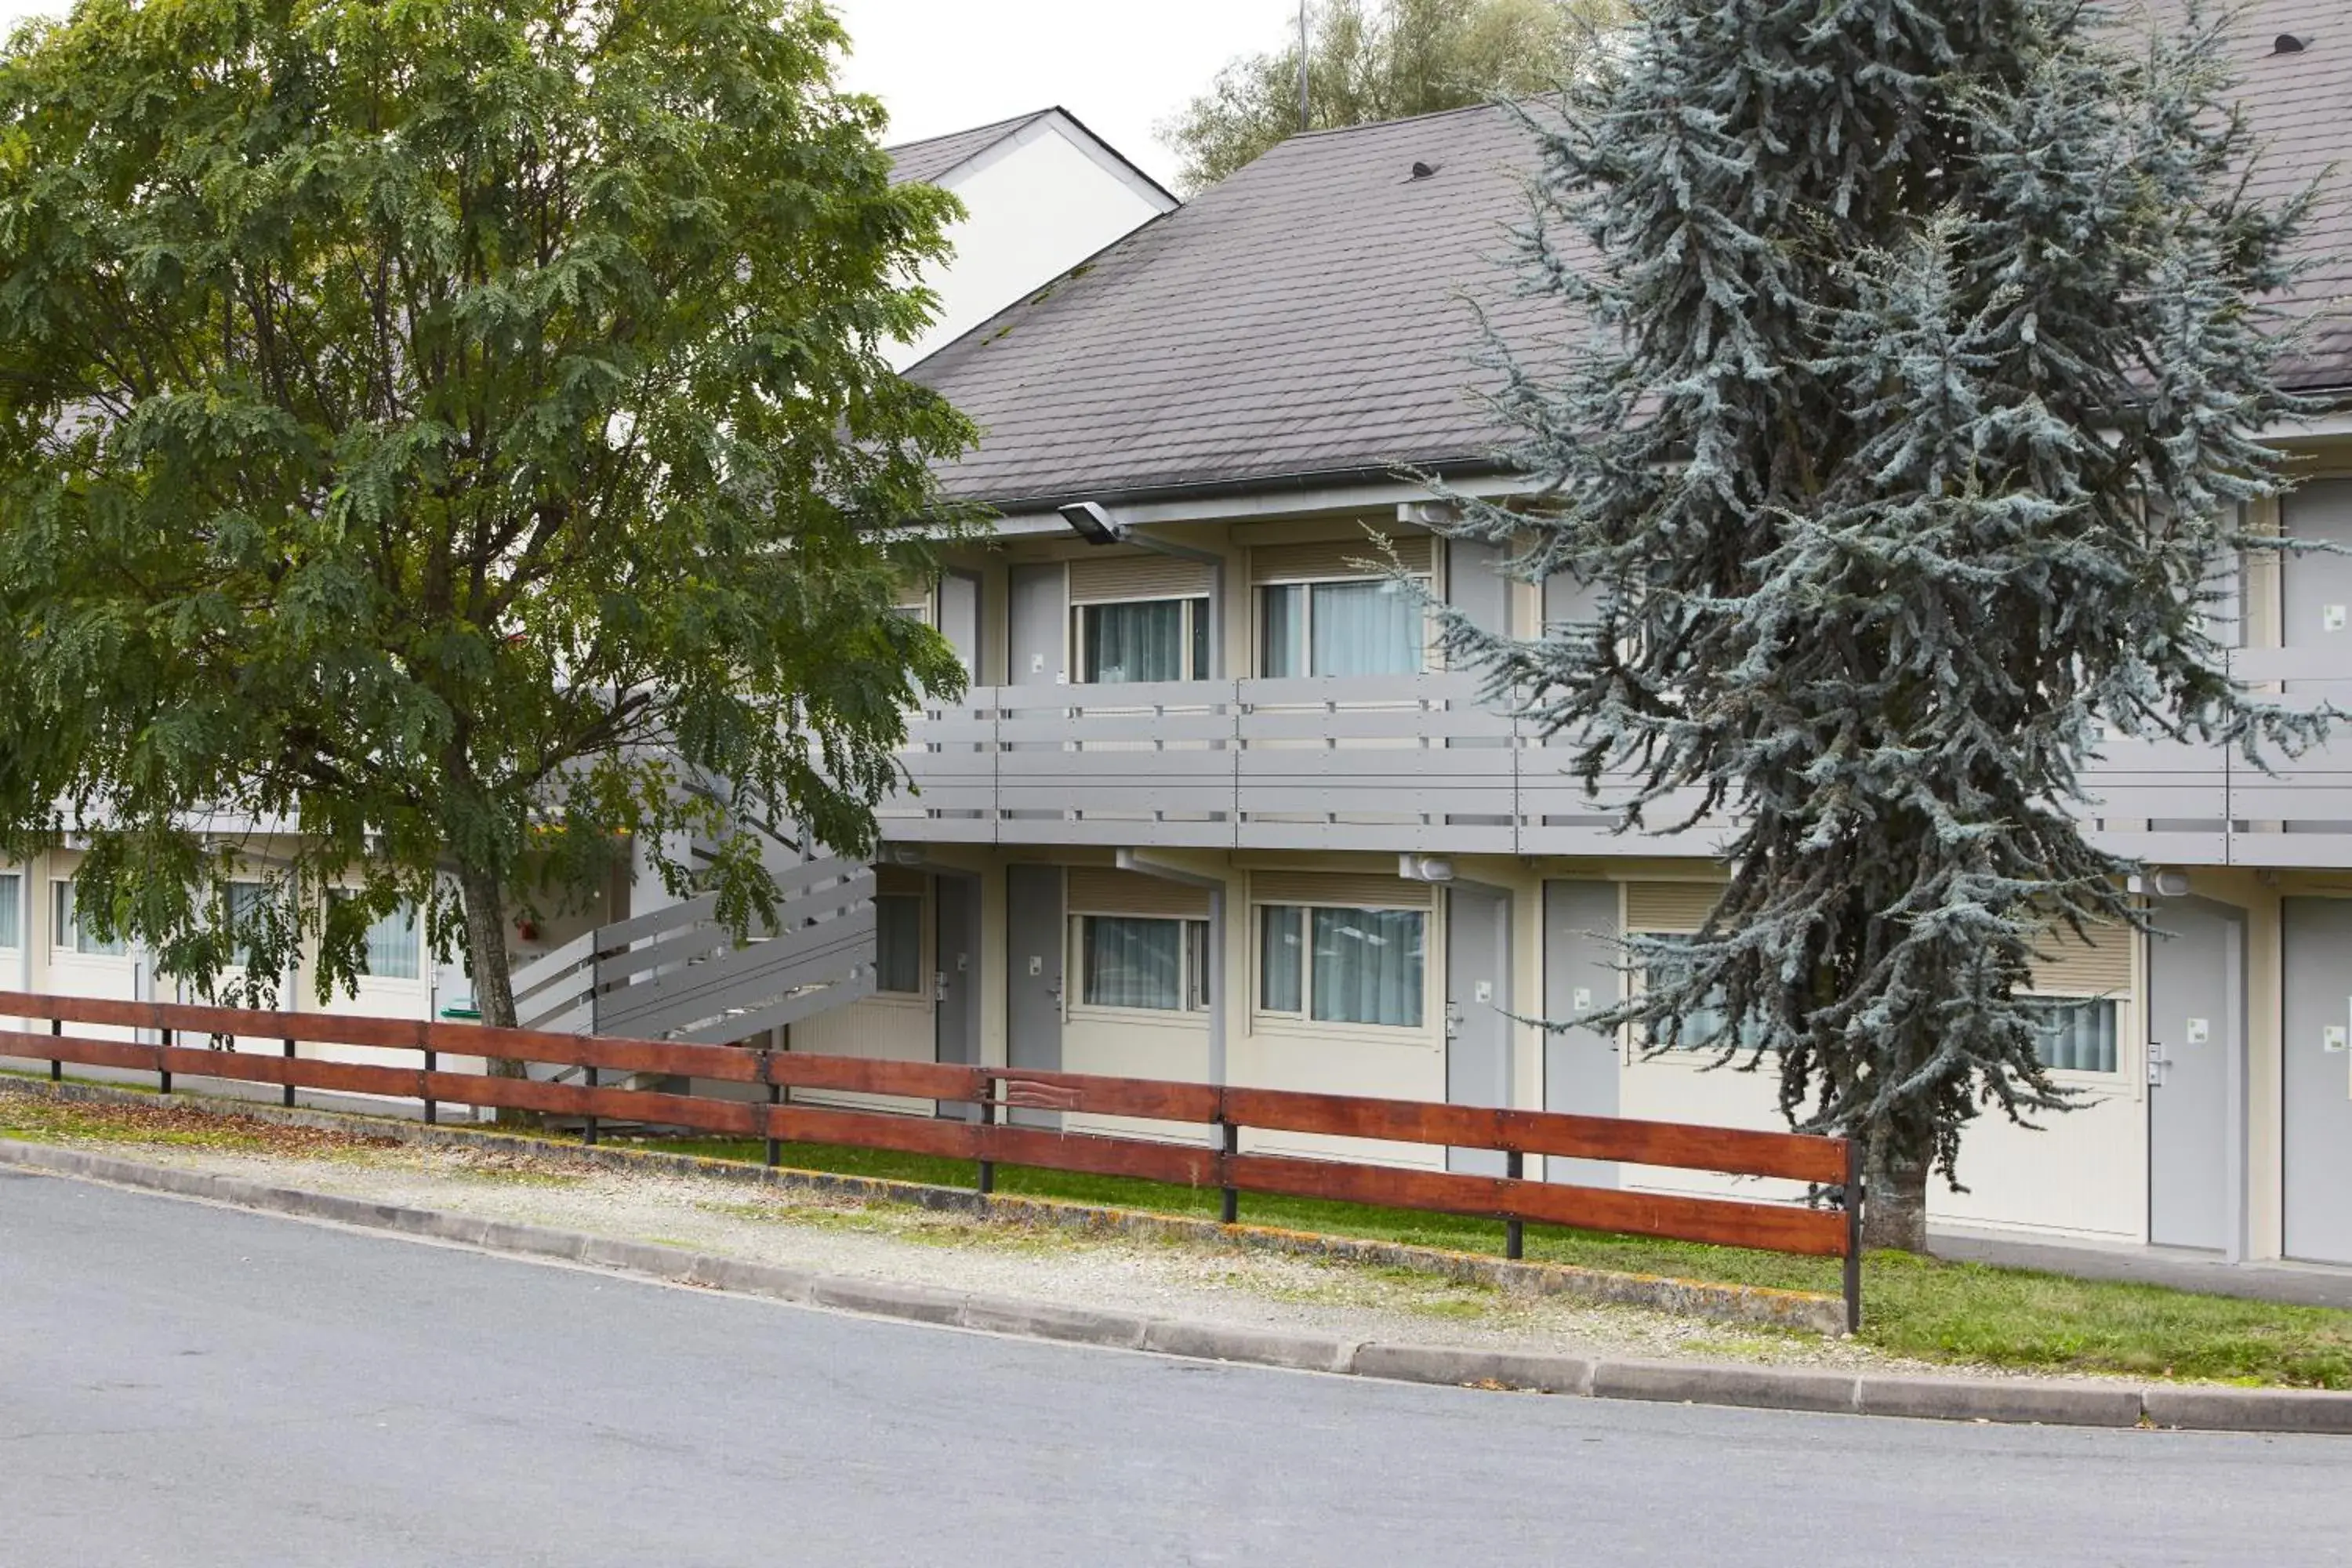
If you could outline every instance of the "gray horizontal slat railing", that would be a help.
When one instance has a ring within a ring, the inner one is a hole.
[[[1483,700],[1483,678],[1468,671],[1403,677],[974,689],[966,704],[917,716],[905,762],[911,790],[884,810],[887,837],[939,842],[1391,850],[1559,856],[1628,852],[1609,803],[1631,794],[1631,774],[1604,777],[1598,800],[1571,772],[1572,748],[1535,734]],[[2220,748],[2116,735],[2084,772],[2084,812],[2101,843],[2150,860],[2184,864],[2352,864],[2352,734],[2302,758],[2273,758],[2269,775]],[[2332,649],[2268,649],[2233,655],[2241,678],[2260,685],[2284,685],[2289,703],[2352,705],[2352,671]],[[1643,856],[1714,858],[1733,832],[1727,821],[1675,837],[1642,838]],[[1697,802],[1687,793],[1650,805],[1650,823],[1679,822]]]

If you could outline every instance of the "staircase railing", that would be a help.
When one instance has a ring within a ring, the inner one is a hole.
[[[548,1032],[729,1043],[849,1005],[873,993],[876,931],[871,868],[832,858],[793,868],[779,877],[780,906],[776,928],[739,938],[717,915],[717,896],[709,894],[594,930],[517,969],[513,982],[521,1026]]]

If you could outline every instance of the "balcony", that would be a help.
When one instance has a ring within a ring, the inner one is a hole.
[[[1461,855],[1711,857],[1725,836],[1704,828],[1668,837],[1619,836],[1606,809],[1569,773],[1573,752],[1481,702],[1478,676],[1444,672],[1407,678],[1226,680],[1112,686],[975,688],[962,705],[930,709],[915,718],[904,760],[913,789],[881,812],[885,837],[929,843],[1438,852]],[[2264,773],[2228,749],[2113,739],[2085,773],[2096,837],[2115,849],[2161,863],[2279,867],[2352,865],[2352,732],[2332,745]],[[2237,654],[2239,676],[2306,707],[2329,699],[2352,707],[2352,669],[2335,649],[2267,649]],[[1678,820],[1671,801],[1653,809],[1652,822]]]

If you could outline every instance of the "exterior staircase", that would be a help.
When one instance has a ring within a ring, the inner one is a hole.
[[[838,858],[785,867],[777,876],[780,900],[776,927],[740,942],[715,916],[716,895],[705,895],[598,928],[516,970],[513,981],[520,1023],[526,1028],[708,1044],[730,1044],[855,1003],[875,990],[876,937],[873,872],[869,867]]]

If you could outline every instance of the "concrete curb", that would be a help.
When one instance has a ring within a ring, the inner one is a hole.
[[[1439,1248],[1096,1206],[1051,1199],[995,1194],[885,1179],[782,1169],[626,1147],[595,1147],[467,1125],[428,1125],[403,1119],[281,1107],[183,1090],[172,1101],[215,1112],[425,1146],[455,1147],[561,1161],[593,1168],[671,1173],[807,1191],[841,1198],[907,1204],[929,1209],[1152,1240],[1168,1239],[1423,1271],[1518,1294],[1559,1296],[1735,1323],[1791,1328],[1839,1338],[1845,1332],[1844,1304],[1834,1297],[1754,1287],[1706,1283],[1549,1263],[1528,1263]],[[85,1103],[154,1106],[164,1101],[142,1089],[0,1076],[0,1089]]]
[[[637,1242],[391,1205],[159,1166],[48,1145],[0,1141],[0,1164],[290,1216],[451,1243],[499,1254],[577,1264],[667,1282],[924,1324],[1202,1360],[1402,1382],[1620,1399],[1979,1422],[2352,1435],[2352,1394],[2193,1386],[1896,1376],[1720,1363],[1600,1359],[1486,1348],[1353,1342],[1333,1336],[1159,1318],[799,1270]]]

